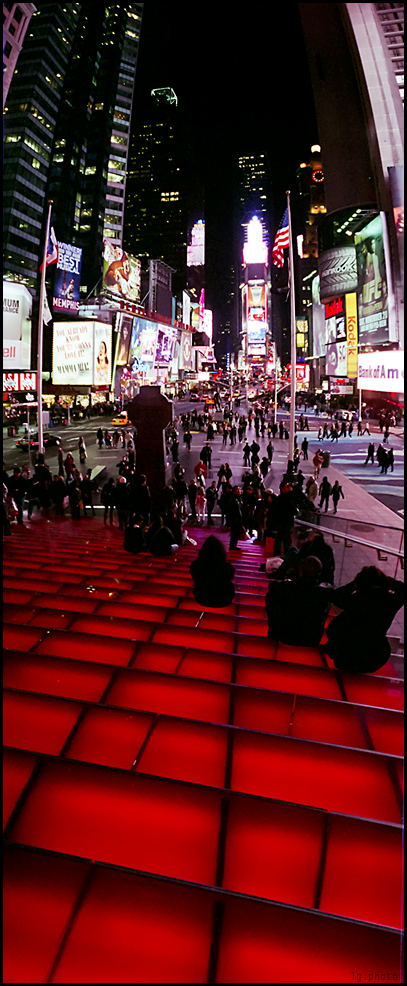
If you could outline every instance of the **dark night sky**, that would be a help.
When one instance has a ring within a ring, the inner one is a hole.
[[[205,216],[207,224],[207,248],[211,218],[218,217],[217,255],[227,257],[231,216],[231,194],[234,164],[241,153],[267,152],[271,171],[272,195],[270,206],[276,228],[269,229],[271,243],[286,206],[286,189],[291,188],[295,194],[295,173],[300,162],[309,160],[311,144],[318,142],[318,132],[306,56],[297,4],[270,5],[254,1],[240,9],[229,3],[207,3],[194,7],[172,3],[145,3],[136,80],[134,123],[137,119],[137,106],[148,98],[152,87],[172,86],[178,96],[179,108],[194,131],[202,177],[205,188]]]

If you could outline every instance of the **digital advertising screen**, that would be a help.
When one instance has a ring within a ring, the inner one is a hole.
[[[312,283],[312,326],[313,348],[312,356],[316,358],[324,356],[326,347],[325,306],[321,304],[319,290],[319,276],[313,278]]]
[[[205,224],[203,220],[199,220],[193,227],[191,233],[191,243],[187,247],[187,266],[203,266],[205,263]]]
[[[388,351],[382,351],[358,354],[358,366],[357,387],[371,391],[378,391],[398,393],[404,393],[404,351]]]
[[[171,362],[174,356],[177,335],[176,330],[172,330],[158,326],[155,359],[156,365],[164,364],[167,365]]]
[[[93,384],[97,386],[106,384],[110,384],[112,373],[112,329],[110,324],[104,323],[94,323],[94,363]]]
[[[326,374],[334,376],[345,377],[347,374],[347,342],[341,342],[327,345],[326,350]]]
[[[94,352],[94,321],[73,321],[63,322],[54,322],[53,329],[52,376],[52,384],[86,385],[91,386],[93,382]]]
[[[107,293],[119,298],[134,302],[140,302],[141,276],[141,261],[126,252],[120,247],[114,245],[105,238],[103,256],[103,287]]]
[[[355,234],[358,277],[358,299],[359,343],[363,345],[374,345],[389,341],[388,297],[381,217],[377,216],[360,232]]]
[[[75,315],[79,314],[81,268],[82,249],[73,245],[58,241],[58,258],[55,270],[53,298],[53,309],[54,313],[65,312]]]
[[[117,348],[116,365],[118,366],[127,364],[132,331],[133,316],[120,312],[116,315],[116,330],[119,334],[119,338],[117,344]]]
[[[135,371],[146,372],[154,366],[156,350],[158,326],[157,323],[140,318],[134,317],[133,323],[129,357],[135,359],[134,367]]]

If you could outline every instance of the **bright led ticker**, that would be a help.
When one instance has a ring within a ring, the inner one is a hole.
[[[243,247],[243,260],[244,264],[261,264],[268,265],[268,249],[267,245],[263,240],[263,231],[261,222],[257,217],[253,217],[249,223],[247,229],[247,241]]]

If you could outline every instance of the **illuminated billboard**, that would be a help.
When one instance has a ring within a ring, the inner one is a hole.
[[[373,391],[404,393],[404,351],[386,351],[358,354],[358,371],[357,384],[358,388]]]
[[[3,280],[3,369],[8,370],[29,370],[31,366],[31,330],[32,296],[27,288],[22,283]]]
[[[357,287],[357,271],[356,254],[354,244],[347,246],[335,247],[320,254],[318,258],[318,271],[320,279],[320,300],[325,303],[333,300],[336,296],[355,291]]]
[[[326,350],[326,374],[334,376],[345,377],[347,374],[347,342],[340,342],[327,345]]]
[[[133,318],[131,315],[119,312],[116,317],[116,331],[118,334],[116,362],[116,366],[122,366],[127,364],[131,337]]]
[[[111,351],[112,345],[112,330],[110,324],[88,320],[83,321],[55,322],[53,328],[52,374],[52,383],[59,385],[63,384],[88,386],[109,384],[111,379],[112,365]]]
[[[140,372],[146,372],[154,366],[157,341],[158,324],[155,322],[135,317],[133,321],[132,335],[131,340],[129,358],[134,359],[134,370]]]
[[[359,344],[372,346],[389,341],[388,299],[382,226],[380,216],[376,216],[360,233],[355,234],[358,276]]]
[[[169,365],[175,354],[175,350],[177,338],[177,332],[175,329],[165,328],[159,325],[157,329],[157,335],[155,359],[155,365]]]
[[[113,296],[133,302],[140,302],[141,277],[141,262],[133,256],[128,254],[119,247],[114,245],[108,240],[104,240],[103,265],[103,289]]]
[[[79,313],[81,267],[82,249],[73,245],[58,241],[58,258],[55,270],[53,298],[53,307],[54,313],[62,311],[75,315]]]
[[[260,221],[255,215],[248,224],[247,231],[247,241],[243,247],[243,261],[244,265],[251,264],[261,264],[268,265],[268,246],[263,240],[263,229]]]
[[[93,367],[93,384],[97,386],[110,384],[112,371],[112,330],[110,324],[94,322],[94,345],[93,352],[94,356]]]
[[[316,358],[325,356],[326,339],[325,320],[325,309],[320,300],[319,285],[319,277],[317,276],[312,279],[312,327],[313,349],[312,355]]]
[[[187,248],[187,266],[203,266],[205,263],[205,223],[201,219],[193,226],[191,233],[191,244]]]
[[[354,293],[346,296],[345,300],[346,304],[346,318],[347,348],[347,376],[352,378],[357,376],[358,335],[357,312],[357,295]]]

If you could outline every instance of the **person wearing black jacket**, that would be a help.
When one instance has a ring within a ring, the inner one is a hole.
[[[334,584],[335,561],[332,548],[325,541],[323,533],[318,532],[311,535],[309,539],[304,543],[299,552],[297,558],[298,566],[307,557],[311,555],[318,557],[322,564],[321,582],[325,583]]]
[[[206,540],[202,546],[197,558],[190,564],[190,573],[194,581],[194,597],[200,605],[212,608],[222,608],[228,606],[232,601],[235,595],[235,588],[233,582],[235,571],[234,566],[228,562],[224,545],[215,537],[211,535]]]
[[[342,612],[331,621],[327,628],[327,642],[323,648],[338,669],[355,673],[372,673],[382,668],[390,657],[391,647],[386,635],[394,618],[404,601],[404,584],[387,576],[375,566],[365,566],[350,583],[335,590],[332,601]]]
[[[239,487],[235,486],[229,498],[226,509],[226,518],[228,526],[230,526],[231,532],[229,550],[236,550],[238,541],[242,530],[242,525],[241,492]]]
[[[17,523],[21,525],[23,522],[23,506],[24,498],[27,488],[27,483],[21,472],[20,468],[16,466],[13,471],[13,476],[8,479],[8,493],[14,500],[17,507],[18,514],[17,515]]]
[[[299,565],[298,576],[288,579],[271,581],[265,600],[269,626],[268,637],[289,644],[307,646],[318,646],[324,631],[324,626],[334,592],[333,587],[320,584],[322,566],[320,560],[313,556],[309,556]]]
[[[280,555],[282,545],[284,549],[284,553],[288,551],[291,545],[291,532],[294,524],[294,520],[296,509],[293,503],[293,489],[290,483],[284,483],[281,488],[281,492],[277,499],[275,506],[277,527],[274,548],[274,556]]]
[[[213,525],[212,512],[214,508],[217,501],[217,496],[216,481],[213,481],[210,487],[206,490],[207,510],[207,521],[208,525]]]

